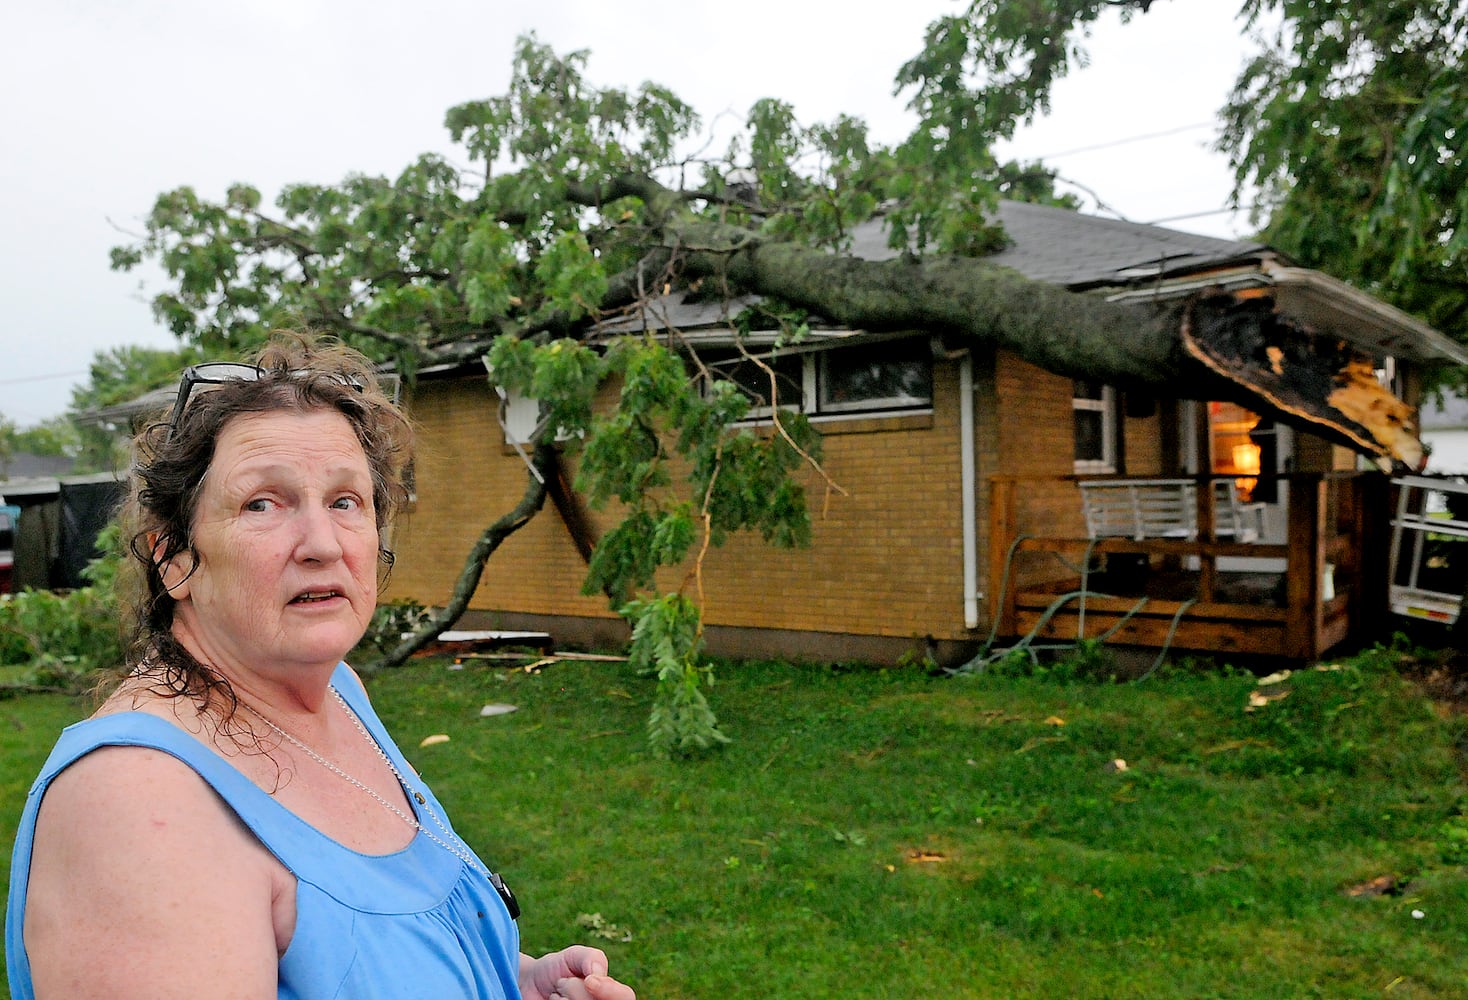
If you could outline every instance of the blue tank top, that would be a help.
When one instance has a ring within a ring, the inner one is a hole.
[[[279,1000],[326,1000],[330,998],[401,1000],[518,1000],[518,931],[497,891],[484,876],[419,832],[403,850],[385,855],[365,855],[342,846],[290,812],[215,752],[178,727],[147,713],[125,712],[82,722],[66,728],[28,795],[13,853],[6,925],[7,967],[13,1000],[33,1000],[33,988],[23,938],[26,895],[37,811],[49,784],[66,766],[102,746],[142,746],[168,753],[192,768],[214,789],[262,843],[297,879],[295,932],[279,964]],[[340,666],[332,682],[405,778],[411,798],[418,792],[447,825],[444,809],[404,759],[353,678]],[[419,808],[419,818],[444,840],[443,832]]]

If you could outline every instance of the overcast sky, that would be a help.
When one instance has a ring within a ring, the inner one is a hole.
[[[589,78],[595,85],[631,87],[650,79],[669,86],[710,121],[724,112],[741,118],[756,98],[772,95],[791,102],[805,124],[847,113],[867,119],[876,141],[895,142],[911,123],[891,84],[897,68],[920,49],[923,29],[935,16],[962,11],[959,0],[748,0],[740,4],[630,0],[543,0],[522,4],[443,0],[239,0],[222,4],[198,0],[17,0],[0,7],[0,413],[24,427],[63,411],[96,349],[126,344],[173,346],[145,305],[160,280],[109,271],[108,249],[136,231],[158,193],[186,183],[212,199],[234,181],[253,183],[271,197],[283,182],[335,182],[351,171],[392,176],[419,154],[432,149],[461,162],[442,128],[443,112],[453,104],[504,92],[515,36],[531,30],[557,50],[590,49]],[[1219,109],[1250,48],[1236,15],[1240,0],[1165,0],[1124,28],[1113,14],[1090,41],[1092,64],[1057,87],[1051,115],[1020,132],[1006,155],[1046,159],[1108,213],[1221,237],[1247,234],[1247,218],[1222,212],[1232,183],[1225,159],[1209,150]]]

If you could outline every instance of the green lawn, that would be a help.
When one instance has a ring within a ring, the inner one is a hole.
[[[370,681],[374,701],[413,761],[447,802],[459,831],[509,880],[524,904],[524,947],[540,952],[581,938],[601,945],[645,1000],[727,998],[1115,998],[1456,997],[1468,994],[1468,823],[1458,749],[1464,726],[1441,718],[1410,686],[1384,667],[1300,673],[1270,690],[1290,695],[1246,713],[1254,678],[1232,674],[1166,675],[1138,684],[1078,683],[1051,677],[935,678],[916,671],[848,671],[774,664],[722,665],[712,699],[734,744],[704,759],[665,762],[646,753],[643,732],[653,686],[614,663],[563,663],[532,675],[490,666],[454,671],[441,662],[418,664]],[[0,701],[7,833],[56,730],[85,709],[56,695]],[[1352,899],[1346,889],[1386,874],[1401,880],[1397,894]],[[517,713],[481,719],[485,702],[514,703]],[[439,732],[451,741],[419,749],[422,738]]]

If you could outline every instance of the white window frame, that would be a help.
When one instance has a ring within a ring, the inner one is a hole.
[[[820,400],[820,382],[824,375],[823,368],[832,351],[855,345],[834,344],[813,348],[806,348],[778,355],[783,358],[795,356],[802,360],[801,399],[798,406],[793,402],[781,404],[782,412],[804,412],[812,422],[847,421],[877,416],[932,413],[932,397],[920,404],[898,399],[869,399],[860,401],[822,404]],[[751,406],[745,419],[739,425],[754,424],[769,420],[772,408],[765,406]],[[761,359],[768,359],[777,352],[768,349],[754,349],[750,353]],[[703,389],[707,393],[707,381]]]
[[[899,397],[872,398],[842,402],[828,402],[816,397],[814,412],[818,414],[841,415],[872,412],[932,410],[932,377],[931,362],[929,358],[929,396],[925,402],[915,402]],[[818,382],[823,385],[827,379],[826,367],[832,359],[833,354],[842,348],[835,348],[818,354]]]
[[[812,412],[814,401],[813,367],[808,354],[781,353],[777,350],[756,350],[750,352],[750,358],[772,364],[776,359],[797,358],[801,364],[801,398],[798,402],[790,401],[779,404],[779,408],[785,412]],[[751,405],[742,423],[751,423],[769,419],[773,412],[773,407]],[[709,363],[710,370],[725,363],[724,359]],[[738,361],[747,360],[736,353],[729,361]],[[703,390],[707,394],[709,384],[705,380]]]
[[[1079,474],[1108,474],[1117,472],[1118,436],[1118,427],[1115,386],[1102,384],[1100,398],[1080,396],[1073,387],[1072,404],[1073,415],[1077,412],[1097,412],[1101,414],[1102,423],[1101,430],[1102,455],[1100,459],[1074,459],[1074,471]],[[1072,428],[1074,428],[1074,416],[1072,416]]]

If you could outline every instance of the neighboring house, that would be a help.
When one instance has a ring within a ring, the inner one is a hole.
[[[1447,393],[1440,401],[1433,399],[1422,404],[1420,419],[1423,440],[1431,449],[1426,472],[1450,475],[1468,475],[1468,398]]]
[[[53,455],[38,455],[26,452],[19,452],[0,456],[0,491],[3,491],[3,483],[8,479],[24,480],[39,477],[56,477],[69,474],[76,461],[70,457]]]
[[[11,514],[13,558],[8,587],[17,591],[26,588],[74,588],[86,584],[80,572],[97,554],[95,544],[98,533],[107,525],[123,495],[123,485],[113,473],[74,476],[66,475],[72,464],[70,459],[46,461],[50,456],[16,456],[10,465],[11,475],[0,479],[0,501]],[[18,475],[15,470],[26,470],[26,475]]]
[[[946,663],[968,656],[988,635],[1094,636],[1114,627],[1110,640],[1145,646],[1310,657],[1373,626],[1385,548],[1386,476],[1358,472],[1356,455],[1298,428],[1263,419],[1234,403],[1177,396],[1142,395],[1045,371],[1004,350],[946,342],[918,330],[902,336],[816,328],[802,344],[770,357],[781,384],[779,404],[800,406],[824,432],[824,468],[850,495],[827,497],[817,476],[808,477],[814,531],[808,550],[772,550],[755,538],[737,537],[709,556],[704,576],[708,644],[719,654],[887,661],[930,652]],[[1417,365],[1468,359],[1468,354],[1415,320],[1341,283],[1294,267],[1260,244],[1216,239],[1032,205],[1007,203],[999,214],[1013,245],[991,259],[1033,278],[1122,300],[1161,301],[1215,286],[1273,299],[1276,309],[1373,354],[1412,403]],[[525,488],[525,465],[511,444],[534,424],[534,402],[513,400],[504,426],[498,420],[498,398],[477,358],[420,372],[410,406],[418,431],[415,503],[394,540],[397,561],[386,597],[445,603],[468,550],[483,528],[513,506]],[[601,598],[582,596],[584,527],[549,506],[492,556],[463,627],[546,630],[566,644],[619,642],[626,631]],[[1194,490],[1202,524],[1190,537],[1088,539],[1077,482],[1090,478],[1190,478],[1228,488]],[[632,322],[592,332],[594,338],[642,328],[676,327],[704,358],[769,406],[767,381],[734,353],[727,321],[740,303],[692,303],[676,292]],[[1213,523],[1217,495],[1263,514],[1261,530],[1229,537]],[[859,232],[855,252],[874,259],[890,256],[878,225]],[[1076,603],[1059,595],[1103,581],[1113,596],[1134,585],[1138,594]],[[772,343],[772,334],[745,341],[754,348]],[[609,522],[593,512],[592,533]]]

